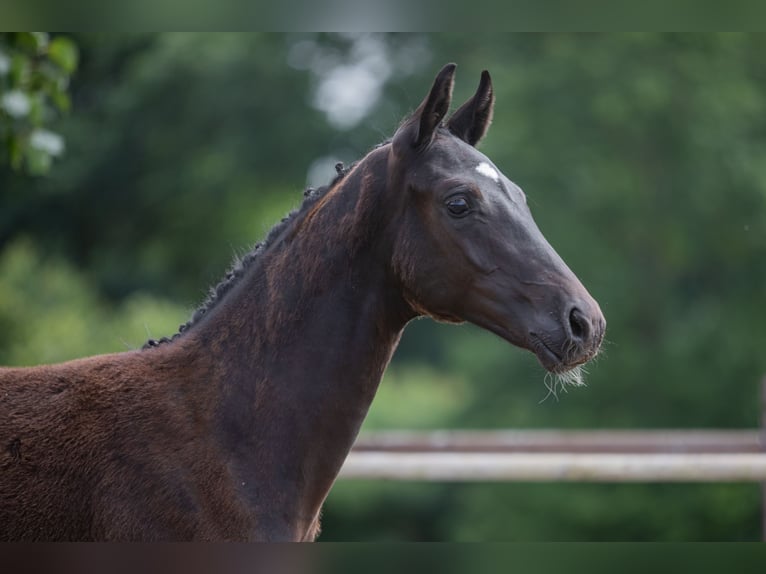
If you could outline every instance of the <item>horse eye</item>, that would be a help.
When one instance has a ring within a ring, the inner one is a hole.
[[[470,205],[468,201],[465,197],[461,196],[455,196],[457,197],[450,198],[447,202],[447,208],[450,213],[455,216],[462,216],[467,214],[470,209]]]

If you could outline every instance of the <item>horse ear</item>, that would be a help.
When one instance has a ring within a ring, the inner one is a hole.
[[[418,130],[414,140],[414,145],[419,148],[424,148],[430,143],[436,130],[448,112],[451,101],[456,64],[450,63],[443,67],[436,77],[433,85],[428,95],[413,115],[414,122],[418,124]]]
[[[494,102],[495,98],[489,73],[485,70],[481,75],[481,79],[476,93],[457,110],[448,121],[448,128],[453,134],[474,147],[485,135],[492,120]]]

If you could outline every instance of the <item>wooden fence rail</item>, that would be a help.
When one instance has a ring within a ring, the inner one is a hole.
[[[676,430],[577,430],[433,431],[429,432],[389,431],[362,434],[356,442],[340,474],[341,479],[425,480],[436,481],[558,481],[621,482],[760,482],[762,486],[762,533],[766,541],[766,376],[761,384],[761,428],[741,430]]]
[[[703,482],[717,481],[766,482],[766,457],[760,432],[744,430],[569,431],[555,430],[531,431],[440,431],[420,433],[401,431],[390,431],[361,435],[341,472],[341,478],[372,478],[409,480],[467,481],[471,480],[633,482],[674,481]]]
[[[349,457],[341,472],[341,478],[370,478],[394,480],[465,481],[536,481],[619,482],[766,482],[766,454],[675,453],[669,454],[533,453],[484,453],[434,452],[418,453],[355,452]]]

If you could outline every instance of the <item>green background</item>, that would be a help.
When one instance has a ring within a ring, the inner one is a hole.
[[[421,101],[438,69],[449,60],[458,63],[455,104],[472,95],[482,69],[491,71],[497,98],[494,123],[481,149],[525,192],[540,229],[600,303],[608,322],[604,354],[589,370],[586,387],[545,399],[544,373],[534,357],[473,326],[446,326],[423,320],[409,326],[371,410],[364,429],[493,428],[741,428],[759,425],[759,381],[766,369],[766,36],[739,34],[462,34],[315,35],[299,34],[80,34],[48,37],[44,47],[10,34],[0,34],[0,58],[29,66],[23,73],[0,67],[0,96],[21,89],[36,103],[36,116],[18,117],[0,109],[0,365],[30,365],[138,347],[148,338],[172,334],[222,275],[235,254],[242,254],[302,198],[303,188],[331,180],[334,161],[352,162],[393,132],[401,119]],[[758,485],[450,484],[338,482],[325,507],[321,540],[758,540],[760,494]],[[46,129],[63,138],[64,151],[44,160],[36,148],[22,153],[33,129]]]

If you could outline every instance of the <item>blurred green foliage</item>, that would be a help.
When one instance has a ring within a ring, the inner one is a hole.
[[[417,105],[443,62],[457,61],[456,104],[473,93],[482,68],[492,72],[497,98],[494,125],[481,148],[525,191],[540,228],[602,306],[609,325],[604,356],[590,368],[587,387],[549,398],[535,358],[472,326],[451,327],[424,320],[410,324],[370,412],[365,428],[556,428],[753,427],[759,422],[758,380],[766,371],[766,77],[762,61],[766,38],[749,34],[491,35],[354,35],[84,34],[72,36],[80,64],[70,89],[73,112],[48,125],[67,140],[68,155],[42,179],[0,167],[0,364],[34,364],[139,346],[146,338],[170,335],[237,254],[259,239],[282,214],[299,203],[305,183],[330,180],[334,160],[353,161],[394,131],[399,120]],[[430,484],[339,482],[325,505],[322,539],[557,540],[739,540],[759,537],[759,489],[750,485]]]
[[[77,68],[78,52],[76,45],[68,38],[63,36],[50,37],[46,32],[0,33],[0,165],[6,164],[15,170],[25,170],[32,175],[42,175],[50,170],[53,159],[64,152],[64,141],[61,135],[47,128],[57,114],[68,111],[71,104],[68,90],[70,78]]]
[[[21,239],[5,247],[0,258],[0,364],[30,365],[54,362],[87,354],[104,353],[139,348],[153,334],[172,332],[187,314],[187,310],[138,290],[117,305],[111,304],[100,297],[89,282],[63,259],[44,259],[30,240]]]

